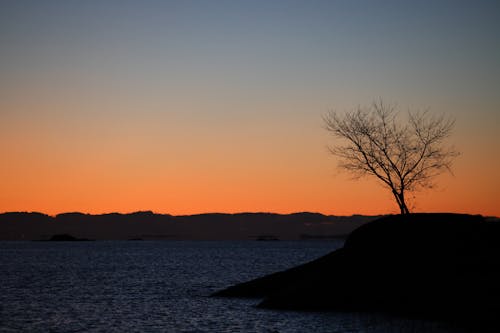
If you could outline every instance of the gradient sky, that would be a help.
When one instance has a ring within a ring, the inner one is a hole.
[[[449,114],[457,119],[452,142],[462,154],[454,163],[454,175],[441,176],[436,189],[415,194],[414,211],[448,211],[500,216],[500,3],[496,1],[156,1],[30,1],[0,1],[0,211],[39,211],[51,214],[67,211],[98,212],[149,210],[161,213],[184,214],[211,212],[271,211],[278,212],[313,211],[336,215],[398,213],[390,193],[368,178],[356,181],[336,167],[337,161],[325,148],[332,141],[322,124],[322,115],[329,110],[344,111],[380,98],[400,106],[401,110],[430,108],[432,112]]]

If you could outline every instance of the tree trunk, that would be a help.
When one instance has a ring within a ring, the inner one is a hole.
[[[400,209],[400,213],[401,215],[408,214],[410,213],[405,201],[404,193],[403,191],[399,192],[393,189],[393,194]]]

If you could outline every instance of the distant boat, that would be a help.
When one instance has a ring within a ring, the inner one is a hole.
[[[255,239],[258,241],[277,241],[280,239],[274,235],[260,235]]]

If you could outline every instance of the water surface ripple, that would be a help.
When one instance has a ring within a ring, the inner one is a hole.
[[[93,242],[0,242],[0,332],[238,332],[385,332],[457,332],[441,323],[403,319],[375,314],[345,313],[319,313],[265,310],[255,308],[256,300],[215,298],[208,297],[212,292],[236,283],[312,260],[341,246],[341,242],[325,241],[290,241],[268,242],[243,241],[97,241]]]

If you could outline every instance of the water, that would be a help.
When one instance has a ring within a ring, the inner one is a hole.
[[[457,332],[441,323],[412,320],[374,314],[348,313],[320,313],[264,310],[254,307],[258,300],[214,298],[208,297],[211,293],[228,286],[312,260],[341,246],[341,242],[323,241],[260,242],[252,241],[98,241],[94,242],[0,242],[0,332],[231,332],[439,332]]]

